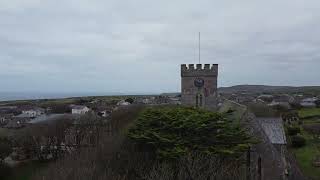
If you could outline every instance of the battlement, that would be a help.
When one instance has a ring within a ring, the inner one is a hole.
[[[218,75],[218,64],[204,64],[204,66],[201,64],[196,64],[196,68],[194,65],[195,64],[191,64],[185,65],[187,64],[182,64],[181,67],[181,77],[188,77],[188,76],[192,77],[197,76],[210,76],[217,77]]]

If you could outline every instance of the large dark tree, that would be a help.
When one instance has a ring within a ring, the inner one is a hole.
[[[128,134],[130,138],[146,151],[154,152],[161,159],[174,159],[190,153],[198,152],[208,154],[226,156],[239,156],[243,154],[254,141],[238,123],[229,119],[223,114],[208,111],[200,109],[179,107],[156,107],[154,108],[149,108],[143,112],[137,120],[135,125],[130,129]]]

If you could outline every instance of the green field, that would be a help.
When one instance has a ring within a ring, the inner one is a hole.
[[[304,108],[300,110],[299,109],[299,114],[300,118],[304,119],[305,118],[316,116],[319,116],[320,118],[320,108]]]
[[[304,174],[309,177],[315,179],[320,179],[320,168],[315,167],[312,165],[313,161],[316,156],[320,156],[320,143],[314,140],[311,135],[305,132],[302,132],[302,135],[306,138],[307,142],[306,146],[305,146],[301,148],[291,149],[291,150],[294,154],[298,162],[299,166]]]
[[[317,156],[320,156],[320,140],[315,138],[314,138],[313,134],[311,134],[305,130],[304,131],[301,125],[302,130],[301,134],[306,140],[306,146],[299,148],[290,148],[289,150],[293,152],[303,173],[307,176],[313,179],[320,179],[320,168],[316,167],[315,168],[312,164],[314,160]],[[303,123],[304,124],[312,125],[320,123],[320,108],[304,108],[300,110],[299,111],[299,116]]]

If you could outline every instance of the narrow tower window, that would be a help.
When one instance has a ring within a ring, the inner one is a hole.
[[[196,107],[199,107],[199,97],[197,93],[196,98]]]
[[[260,156],[259,155],[258,162],[258,180],[261,180],[262,178],[262,160]]]

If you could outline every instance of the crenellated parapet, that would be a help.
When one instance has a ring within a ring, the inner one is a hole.
[[[217,77],[218,75],[218,64],[204,64],[204,66],[201,64],[196,64],[196,66],[193,64],[185,65],[187,64],[182,64],[181,67],[181,75],[182,77],[186,77],[190,76],[191,77],[200,76]]]

